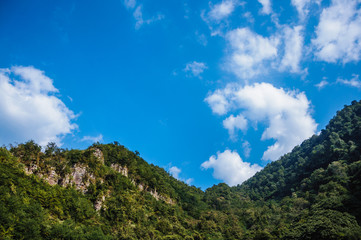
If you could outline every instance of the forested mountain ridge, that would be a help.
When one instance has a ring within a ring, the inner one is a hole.
[[[270,208],[277,209],[275,213],[268,214],[268,221],[276,221],[276,229],[287,228],[279,237],[290,239],[360,239],[361,205],[361,102],[353,101],[351,105],[338,112],[321,133],[313,136],[276,161],[269,164],[261,171],[241,185],[229,189],[228,209],[233,209],[242,204],[242,200],[234,200],[249,197],[256,205],[271,204]],[[225,185],[220,185],[207,190],[205,195],[211,195],[212,191],[219,192],[219,188],[225,190]],[[256,220],[253,227],[258,224]]]
[[[315,185],[311,186],[310,177],[315,178],[314,170],[319,169],[327,169],[328,165],[333,162],[332,169],[333,172],[343,176],[347,175],[345,165],[351,164],[360,160],[361,126],[361,111],[360,104],[354,101],[351,106],[347,106],[333,118],[319,136],[315,135],[309,139],[304,141],[301,145],[294,148],[292,152],[281,157],[279,161],[274,162],[265,167],[265,168],[243,184],[240,189],[250,193],[253,198],[276,198],[280,199],[285,196],[288,196],[294,192],[300,190],[307,191],[314,190]]]
[[[361,239],[361,102],[354,101],[335,116],[321,133],[310,138],[276,161],[268,165],[253,177],[241,185],[233,187],[223,184],[216,185],[204,192],[194,186],[190,186],[172,177],[163,169],[147,163],[139,156],[138,152],[131,152],[116,142],[109,144],[94,144],[85,150],[66,150],[58,148],[55,144],[49,144],[42,153],[40,146],[32,141],[9,148],[0,148],[0,239],[316,239]]]

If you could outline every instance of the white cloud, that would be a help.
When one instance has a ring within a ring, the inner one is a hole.
[[[359,1],[353,0],[333,0],[330,7],[323,9],[321,14],[319,23],[316,29],[316,33],[317,37],[312,40],[313,47],[315,48],[315,55],[320,60],[334,63],[340,60],[344,63],[353,61],[357,61],[360,59],[361,47],[361,13]]]
[[[233,114],[231,115],[223,121],[223,125],[225,129],[227,129],[232,140],[236,138],[236,130],[239,129],[245,131],[247,128],[248,123],[246,118],[243,115],[239,114],[238,116],[234,117]]]
[[[135,27],[137,29],[139,29],[144,23],[142,9],[142,5],[141,5],[137,7],[133,13],[133,16],[136,22]]]
[[[205,100],[210,106],[213,112],[219,115],[223,115],[227,113],[231,107],[231,105],[227,98],[228,95],[231,95],[232,91],[232,89],[228,88],[224,89],[221,89],[223,90],[218,89],[207,97],[206,96]]]
[[[237,1],[231,0],[225,0],[227,1],[222,1],[222,2],[213,6],[211,6],[211,9],[208,14],[208,19],[214,21],[218,22],[226,18],[234,11]]]
[[[64,136],[71,133],[78,126],[71,121],[76,117],[72,111],[68,109],[64,103],[57,97],[52,94],[59,91],[53,85],[53,81],[43,73],[44,72],[33,67],[27,67],[17,66],[10,69],[0,69],[0,126],[2,130],[0,141],[2,144],[6,144],[16,142],[23,142],[32,139],[44,147],[49,142],[55,142],[61,146],[61,141]]]
[[[284,30],[284,50],[285,52],[280,65],[280,70],[283,71],[287,69],[294,73],[298,73],[301,72],[300,67],[300,62],[302,57],[303,41],[303,36],[301,32],[303,31],[303,27],[301,26],[296,26],[292,28],[286,26]]]
[[[196,39],[196,41],[203,46],[207,46],[208,42],[207,37],[203,34],[198,33],[198,31],[196,31],[195,33]]]
[[[347,85],[352,87],[361,88],[361,81],[359,79],[359,75],[353,74],[353,77],[349,80],[347,80],[339,78],[338,77],[337,82]]]
[[[97,136],[84,136],[81,140],[81,141],[85,141],[92,142],[94,143],[103,141],[103,136],[104,135],[100,134]]]
[[[315,85],[319,90],[325,87],[325,86],[329,84],[329,82],[325,80],[322,80],[321,82]]]
[[[305,19],[308,15],[310,11],[310,6],[311,8],[312,4],[316,4],[320,6],[322,0],[291,0],[291,4],[295,7],[298,13],[298,15],[301,21],[304,21]]]
[[[251,146],[249,142],[248,141],[244,141],[242,144],[243,151],[246,158],[248,158],[250,155],[251,150]]]
[[[229,27],[229,23],[228,19],[231,14],[235,11],[236,7],[237,7],[246,3],[245,2],[241,2],[238,0],[224,0],[219,3],[214,5],[210,2],[210,10],[207,12],[204,10],[201,11],[201,18],[207,23],[209,28],[211,32],[211,36],[214,36],[218,35],[223,36],[224,34],[224,29]]]
[[[266,14],[270,14],[272,11],[271,5],[271,1],[269,0],[258,0],[258,2],[262,4],[263,8],[262,6],[262,13]]]
[[[187,72],[191,72],[193,76],[198,77],[208,68],[206,64],[202,62],[198,62],[194,61],[193,62],[187,63],[185,68],[184,71]]]
[[[187,185],[191,185],[191,183],[195,180],[193,178],[189,178],[184,181]]]
[[[169,171],[172,176],[177,179],[179,179],[179,175],[181,171],[181,169],[177,168],[179,167],[174,166],[170,168]]]
[[[178,180],[182,181],[189,185],[193,182],[194,179],[193,178],[183,179],[179,176],[181,172],[181,169],[175,166],[173,166],[169,168],[169,172],[172,176]]]
[[[126,8],[131,9],[135,8],[136,4],[136,0],[124,0],[124,6],[125,4]]]
[[[139,4],[133,13],[133,16],[136,21],[135,28],[136,29],[138,30],[139,29],[145,24],[147,24],[148,25],[160,20],[164,19],[164,15],[159,13],[151,18],[144,20],[143,17],[143,12],[142,10],[143,6]]]
[[[143,14],[143,5],[141,4],[137,4],[136,0],[124,0],[123,2],[125,7],[131,12],[133,13],[133,17],[135,21],[135,29],[138,30],[145,24],[149,25],[150,24],[157,21],[162,20],[164,17],[164,15],[159,13],[156,15],[148,19],[144,19]]]
[[[268,38],[257,34],[253,32],[247,28],[238,28],[227,33],[226,38],[230,45],[231,53],[228,59],[228,63],[230,68],[235,74],[241,78],[246,79],[251,78],[256,75],[266,70],[265,65],[272,60],[276,58],[278,52],[277,47],[279,43],[279,38],[274,36]]]
[[[234,185],[240,184],[254,175],[254,174],[263,168],[256,164],[251,165],[250,163],[244,162],[236,151],[225,150],[224,152],[218,152],[216,157],[215,155],[210,157],[208,161],[203,162],[201,165],[202,168],[205,169],[213,168],[213,177],[220,180],[224,181],[231,186],[236,186]]]
[[[291,0],[291,4],[296,8],[300,19],[302,20],[308,15],[309,9],[308,11],[308,6],[311,2],[311,0]]]
[[[243,15],[243,16],[249,23],[253,24],[255,21],[255,20],[251,12],[245,12]]]
[[[290,27],[286,25],[284,26],[280,26],[276,33],[268,37],[262,36],[252,31],[248,28],[239,28],[231,31],[226,34],[226,39],[229,44],[228,47],[228,55],[226,58],[226,68],[235,74],[240,78],[247,81],[261,74],[265,75],[270,70],[275,69],[279,71],[288,71],[292,73],[303,73],[306,71],[301,69],[300,65],[303,55],[303,47],[304,41],[303,30],[304,30],[303,26],[298,26]]]
[[[282,155],[292,150],[292,148],[315,133],[317,125],[310,114],[310,103],[304,93],[298,93],[295,91],[286,91],[281,88],[279,89],[268,83],[257,83],[253,85],[247,85],[243,87],[235,85],[229,85],[224,89],[219,89],[205,99],[215,113],[223,115],[232,110],[241,110],[241,114],[249,121],[256,123],[261,122],[267,124],[267,129],[263,132],[261,140],[274,139],[277,141],[264,152],[262,159],[275,161]]]

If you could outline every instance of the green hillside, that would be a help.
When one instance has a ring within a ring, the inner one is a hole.
[[[85,150],[71,150],[61,149],[51,142],[43,152],[40,146],[32,141],[8,148],[0,147],[0,239],[361,239],[361,102],[354,101],[338,113],[321,133],[310,138],[277,161],[267,165],[263,170],[241,185],[234,187],[230,187],[223,183],[212,187],[204,191],[177,180],[171,176],[163,169],[148,163],[141,158],[137,152],[131,152],[117,142],[110,144],[94,144]]]

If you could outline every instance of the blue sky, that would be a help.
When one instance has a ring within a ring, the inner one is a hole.
[[[360,0],[337,0],[243,1],[239,0],[205,1],[110,0],[106,1],[29,1],[5,0],[0,2],[0,126],[2,130],[0,144],[20,143],[32,139],[43,145],[52,140],[65,148],[85,148],[95,141],[106,143],[117,141],[134,151],[138,150],[143,158],[149,162],[163,167],[180,180],[204,189],[220,182],[236,186],[313,134],[317,134],[342,107],[354,100],[360,100],[361,16]]]

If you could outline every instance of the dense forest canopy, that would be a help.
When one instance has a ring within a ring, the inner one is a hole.
[[[204,191],[177,180],[163,169],[148,163],[140,157],[139,153],[130,151],[118,143],[104,144],[95,143],[85,150],[72,150],[62,149],[50,142],[42,152],[41,147],[33,141],[6,148],[0,148],[0,239],[361,239],[361,102],[353,101],[351,105],[338,112],[322,132],[310,138],[276,161],[269,164],[261,171],[241,185],[230,187],[223,183],[214,186]]]

